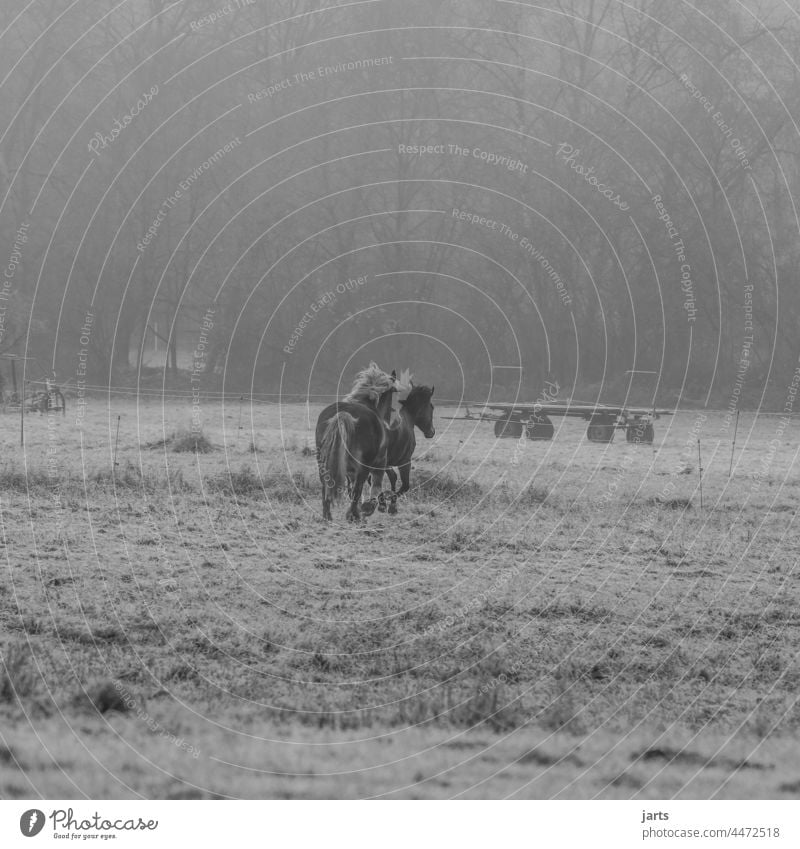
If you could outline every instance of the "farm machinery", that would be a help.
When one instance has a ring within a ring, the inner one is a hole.
[[[627,442],[651,444],[654,439],[654,421],[664,415],[671,415],[671,411],[628,407],[602,404],[591,404],[567,401],[539,403],[498,403],[465,405],[465,415],[444,418],[452,420],[485,421],[494,423],[495,437],[520,439],[524,436],[533,440],[551,440],[555,430],[551,416],[561,416],[582,418],[588,422],[587,437],[589,441],[599,443],[612,443],[616,430],[624,430]]]
[[[66,413],[66,402],[63,394],[57,386],[43,382],[43,386],[31,389],[25,392],[24,397],[20,397],[20,393],[12,392],[5,394],[3,401],[3,410],[18,411],[22,405],[26,413],[39,412],[40,414],[60,412],[63,417]]]
[[[0,355],[0,359],[9,360],[12,383],[12,391],[0,393],[3,411],[39,412],[41,415],[50,412],[61,412],[62,416],[66,414],[66,401],[63,393],[54,380],[48,377],[38,380],[26,380],[22,382],[22,387],[18,386],[16,366],[17,362],[25,360],[34,360],[34,358],[17,356],[12,354]]]

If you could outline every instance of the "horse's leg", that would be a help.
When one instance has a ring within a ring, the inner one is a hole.
[[[388,468],[386,471],[389,481],[391,489],[388,511],[389,515],[395,515],[397,512],[397,496],[395,490],[397,479],[397,474],[393,468]]]
[[[387,494],[389,495],[388,504],[388,514],[394,514],[397,512],[396,507],[395,484],[396,486],[397,476],[393,468],[387,467],[385,471],[390,484],[391,492],[389,493],[381,491],[378,497],[379,501],[378,509],[382,512],[387,512]]]
[[[349,521],[357,522],[361,520],[361,513],[359,504],[361,497],[363,487],[369,470],[362,466],[358,466],[356,474],[353,489],[353,493],[350,507],[347,512],[346,517]]]
[[[383,470],[372,468],[368,476],[370,481],[369,490],[370,488],[370,498],[361,505],[361,509],[364,516],[370,516],[375,512],[376,506],[380,507],[380,488],[383,475]]]
[[[410,478],[411,462],[409,462],[400,466],[399,469],[401,481],[401,486],[398,495],[402,495],[410,489]]]
[[[371,487],[370,498],[363,506],[364,514],[368,516],[373,514],[377,505],[379,508],[382,502],[381,495],[382,485],[384,472],[387,464],[387,453],[385,447],[373,461],[370,469]]]
[[[380,512],[386,512],[386,505],[384,495],[382,491],[382,485],[384,470],[380,469],[373,469],[371,473],[371,490],[370,499],[364,507],[364,512],[369,516],[375,509],[375,504]]]
[[[388,513],[394,516],[397,512],[397,499],[410,489],[410,474],[411,462],[399,466],[401,486],[397,493],[392,486],[392,498]]]
[[[319,475],[322,488],[322,509],[323,519],[330,521],[332,520],[331,509],[331,502],[332,500],[329,496],[329,490],[327,474],[320,463],[319,468]]]

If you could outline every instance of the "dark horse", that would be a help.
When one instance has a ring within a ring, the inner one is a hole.
[[[374,362],[368,368],[359,373],[351,391],[342,401],[329,405],[320,414],[316,428],[316,442],[319,471],[322,488],[323,518],[331,520],[331,504],[341,498],[351,482],[351,502],[345,518],[355,522],[361,519],[360,501],[364,483],[370,472],[386,466],[387,432],[386,421],[390,415],[392,396],[400,387],[394,373],[390,375],[382,371]]]
[[[388,510],[390,514],[396,513],[396,498],[410,489],[410,473],[412,456],[416,447],[415,427],[419,428],[428,440],[436,434],[433,419],[434,406],[431,401],[434,388],[423,385],[415,386],[410,380],[411,390],[405,399],[400,401],[401,409],[399,416],[388,426],[387,433],[386,466],[371,473],[372,491],[371,505],[377,497],[378,510],[382,512],[386,510],[386,500],[381,488],[384,470],[388,476],[392,493]],[[392,467],[398,467],[401,480],[401,489],[395,493],[397,476]]]

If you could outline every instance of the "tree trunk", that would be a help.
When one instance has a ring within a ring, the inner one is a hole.
[[[134,327],[133,319],[123,314],[114,330],[114,335],[111,362],[111,371],[124,370],[130,369],[130,343]]]

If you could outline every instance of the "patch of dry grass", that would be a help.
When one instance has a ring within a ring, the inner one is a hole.
[[[421,441],[409,495],[400,501],[398,517],[376,514],[360,527],[343,523],[344,504],[331,525],[321,521],[315,457],[299,449],[309,441],[303,408],[256,410],[252,435],[230,437],[228,419],[208,417],[203,430],[220,449],[209,454],[140,451],[135,447],[159,433],[178,431],[186,410],[124,410],[117,467],[111,466],[105,411],[88,409],[82,449],[70,421],[56,423],[55,436],[31,423],[25,459],[7,435],[1,508],[8,559],[0,593],[0,725],[0,795],[31,795],[31,782],[46,795],[71,795],[65,774],[91,795],[445,796],[453,794],[543,796],[791,795],[800,778],[790,757],[800,725],[796,701],[800,634],[791,528],[800,487],[790,464],[778,455],[768,476],[756,477],[772,433],[766,425],[744,446],[733,481],[727,480],[727,456],[704,459],[704,511],[699,511],[696,476],[681,474],[686,432],[657,431],[657,446],[586,445],[581,430],[565,428],[555,442],[529,444],[515,465],[513,441],[496,441],[487,427],[464,441],[460,424],[442,428],[433,445]],[[55,477],[39,458],[53,438],[58,443]],[[116,777],[99,784],[89,752]],[[260,758],[271,765],[270,776],[247,771]],[[119,681],[135,707],[115,701]],[[46,755],[25,716],[49,747]]]

